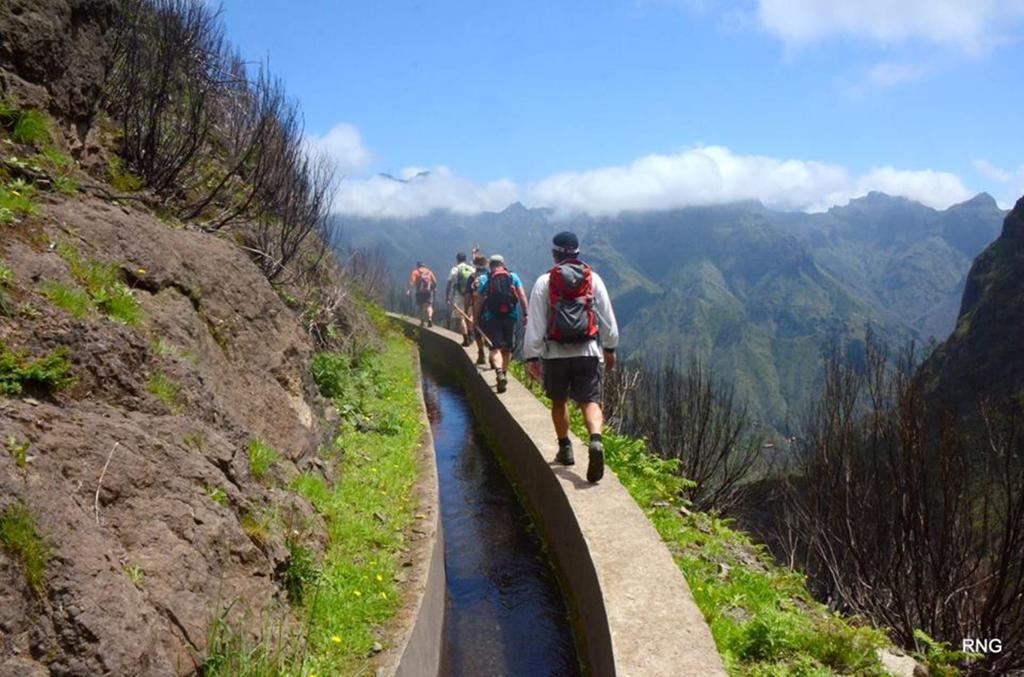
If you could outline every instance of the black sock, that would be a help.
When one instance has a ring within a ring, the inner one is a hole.
[[[602,442],[602,434],[600,433],[592,433],[590,436],[590,441],[592,442],[596,441],[597,442]]]
[[[558,440],[559,446],[566,446],[570,444],[570,441],[568,437],[559,437]]]

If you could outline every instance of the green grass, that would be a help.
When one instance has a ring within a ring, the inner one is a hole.
[[[315,360],[316,381],[331,393],[336,406],[349,412],[325,457],[337,467],[338,480],[333,483],[314,473],[299,475],[290,487],[308,499],[326,523],[328,542],[320,560],[298,537],[285,540],[291,556],[284,584],[302,627],[302,634],[254,642],[221,618],[214,623],[204,675],[323,675],[372,673],[370,655],[377,639],[373,630],[392,618],[402,603],[396,580],[405,543],[404,534],[414,519],[413,487],[418,475],[416,456],[423,432],[412,345],[403,337],[392,333],[380,353],[363,353],[356,358],[335,354]],[[257,515],[244,515],[242,526],[254,541],[267,538],[275,525]],[[356,393],[352,384],[366,384],[364,392]],[[359,405],[353,405],[348,398],[357,397]]]
[[[607,463],[647,515],[671,551],[709,625],[728,672],[733,675],[759,676],[855,674],[868,676],[885,674],[876,655],[876,649],[891,645],[885,633],[854,619],[846,619],[832,612],[812,598],[802,574],[775,564],[762,546],[754,544],[746,534],[732,528],[730,521],[710,514],[690,511],[679,492],[690,483],[678,476],[675,465],[650,455],[644,442],[606,431],[603,437]],[[511,370],[547,403],[538,386],[527,378],[521,364],[515,363]],[[583,420],[574,409],[572,422],[574,433],[586,439]]]
[[[43,295],[53,304],[76,318],[83,318],[87,316],[93,307],[92,300],[86,292],[76,286],[71,286],[53,279],[45,285],[42,290]]]
[[[36,145],[48,144],[51,140],[50,124],[45,114],[35,109],[26,109],[18,112],[15,118],[10,138],[17,143]]]
[[[390,334],[383,353],[364,353],[355,361],[321,357],[314,361],[314,375],[321,388],[333,393],[336,406],[349,410],[352,383],[361,384],[359,416],[349,416],[334,443],[333,453],[341,457],[340,478],[333,486],[313,474],[300,475],[292,487],[310,500],[327,524],[329,541],[317,574],[320,583],[313,594],[306,593],[303,606],[310,620],[306,668],[317,674],[353,674],[368,667],[366,658],[376,640],[371,630],[393,616],[401,602],[394,579],[399,571],[405,531],[414,519],[413,487],[418,475],[416,456],[423,432],[412,346],[399,334]]]
[[[143,186],[142,180],[130,172],[125,166],[121,158],[111,154],[108,159],[107,176],[108,180],[113,188],[122,193],[131,193],[139,191]]]
[[[259,480],[263,479],[267,474],[272,466],[277,463],[280,457],[276,450],[271,446],[259,439],[252,439],[248,446],[248,454],[250,471],[253,477]]]
[[[50,549],[39,534],[33,516],[24,504],[11,504],[0,517],[0,541],[7,550],[19,559],[23,567],[26,581],[30,587],[41,596],[44,590],[44,579],[47,566],[51,557]]]
[[[8,296],[7,289],[12,284],[14,277],[12,269],[4,263],[0,261],[0,317],[11,317],[14,313],[14,308]]]
[[[173,415],[178,415],[181,411],[181,404],[180,400],[181,390],[180,384],[164,374],[158,373],[153,376],[149,381],[147,385],[147,390],[163,403]]]
[[[20,179],[12,181],[0,181],[0,225],[6,225],[16,222],[19,217],[30,216],[36,213],[36,206],[33,198],[36,191],[36,187]]]
[[[87,296],[88,306],[94,307],[109,318],[127,325],[136,325],[142,318],[142,309],[132,290],[120,280],[118,266],[91,259],[87,260],[83,259],[76,248],[66,243],[62,243],[57,246],[57,252],[66,263],[72,276],[84,289]],[[68,301],[68,295],[66,290],[61,296],[63,301]],[[76,303],[81,303],[81,299],[75,299]],[[60,304],[51,297],[55,303]]]
[[[206,485],[204,487],[204,491],[209,498],[216,503],[222,506],[226,506],[230,503],[228,497],[225,491],[219,487]]]
[[[49,394],[71,386],[75,381],[72,371],[72,366],[66,350],[61,349],[35,359],[30,359],[25,351],[13,351],[0,340],[0,395],[9,396],[18,395],[27,390],[37,390]]]
[[[52,140],[49,120],[45,113],[35,109],[20,109],[7,99],[3,97],[0,101],[0,125],[13,141],[20,144],[43,145],[48,145]]]
[[[142,589],[144,583],[145,573],[141,567],[136,565],[125,565],[123,571],[129,579],[137,588]]]
[[[18,437],[13,434],[9,434],[5,442],[5,446],[15,461],[16,467],[23,470],[26,466],[28,461],[28,451],[30,448],[30,444],[27,440],[23,442],[19,441]]]

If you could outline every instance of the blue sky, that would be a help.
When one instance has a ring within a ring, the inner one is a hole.
[[[754,198],[782,207],[815,211],[875,188],[906,195],[940,208],[985,189],[1006,206],[1024,192],[1024,46],[1024,0],[865,0],[855,3],[826,0],[604,0],[600,2],[362,2],[231,0],[222,3],[229,37],[249,60],[267,59],[301,105],[310,137],[336,159],[347,176],[338,199],[341,212],[409,215],[440,207],[464,211],[501,208],[510,201],[598,213]],[[424,170],[431,171],[405,184],[377,177],[379,171],[409,178]]]

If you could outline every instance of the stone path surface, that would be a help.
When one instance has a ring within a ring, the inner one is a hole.
[[[548,411],[525,386],[510,376],[507,392],[498,396],[494,391],[494,371],[480,371],[472,364],[476,349],[459,346],[459,335],[440,328],[413,328],[426,358],[438,360],[462,373],[482,426],[489,429],[544,531],[571,596],[590,671],[596,675],[726,675],[709,629],[682,574],[650,521],[610,470],[596,486],[586,482],[586,446],[573,437],[578,465],[565,467],[552,463],[558,448]],[[603,634],[597,620],[606,627]]]

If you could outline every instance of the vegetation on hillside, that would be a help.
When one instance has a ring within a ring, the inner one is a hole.
[[[682,494],[695,485],[678,474],[679,460],[661,460],[650,452],[644,441],[607,430],[604,436],[607,463],[654,524],[688,581],[695,598],[708,623],[730,675],[826,675],[833,674],[884,675],[875,651],[889,644],[884,633],[867,624],[838,616],[813,599],[801,574],[774,564],[767,552],[714,513],[695,511]],[[522,382],[530,384],[538,397],[545,398],[538,384],[531,382],[518,362],[512,367]],[[585,436],[585,426],[577,410],[573,410],[572,425],[575,434]]]
[[[206,675],[246,675],[250,676],[355,674],[371,669],[373,657],[387,646],[381,628],[403,604],[401,582],[407,531],[416,519],[413,487],[418,476],[416,455],[423,433],[413,346],[397,333],[389,333],[383,350],[362,350],[357,353],[321,352],[314,361],[313,375],[320,389],[342,416],[339,430],[319,454],[329,469],[326,476],[314,471],[299,474],[288,487],[309,500],[326,525],[326,546],[321,555],[311,544],[312,534],[295,530],[286,541],[291,557],[284,583],[298,620],[294,629],[270,633],[254,645],[241,630],[219,618],[211,630],[211,648],[202,669]],[[251,471],[263,478],[272,457],[265,444],[255,439],[249,446]]]
[[[1024,667],[1024,528],[1024,401],[982,400],[974,411],[954,412],[926,395],[909,351],[900,356],[895,367],[883,346],[869,340],[866,360],[854,363],[836,354],[829,362],[823,395],[798,445],[799,453],[790,477],[786,515],[780,525],[790,533],[791,557],[807,571],[816,591],[839,608],[863,614],[888,627],[900,644],[925,652],[932,643],[928,636],[958,647],[962,638],[998,638],[1004,650],[975,657],[955,656],[960,664],[973,670],[1002,675]]]

